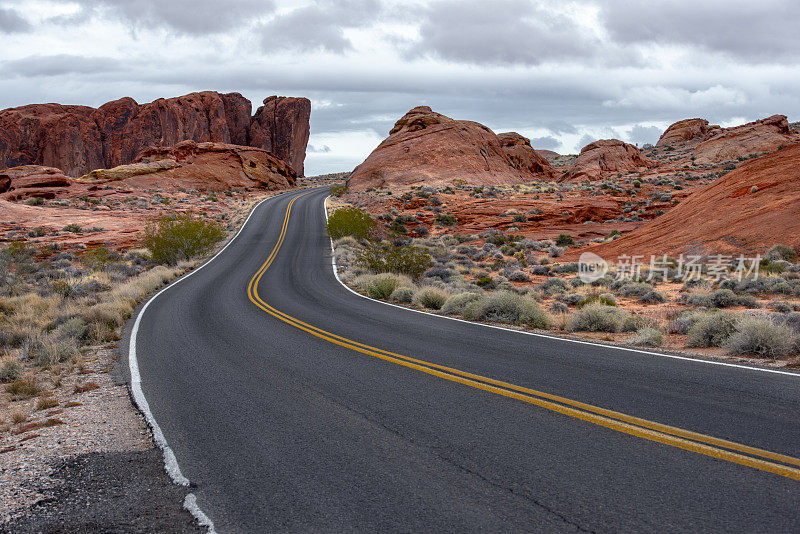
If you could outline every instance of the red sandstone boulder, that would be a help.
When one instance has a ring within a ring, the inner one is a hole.
[[[124,98],[105,104],[98,109],[82,106],[63,106],[59,104],[37,104],[0,111],[0,168],[31,164],[57,167],[72,175],[81,175],[95,169],[112,167],[132,162],[136,154],[150,146],[172,146],[184,140],[250,145],[276,151],[302,169],[309,129],[310,103],[307,99],[270,97],[270,111],[251,119],[251,103],[238,93],[223,94],[206,91],[140,105],[130,98]],[[256,142],[250,139],[251,131],[259,134]]]
[[[411,110],[396,122],[389,135],[348,178],[348,190],[355,191],[384,187],[395,189],[407,188],[413,185],[448,185],[455,182],[473,185],[496,185],[522,183],[545,176],[534,173],[531,168],[542,163],[529,153],[530,145],[521,141],[522,136],[508,134],[506,147],[492,130],[476,122],[453,119],[432,111],[428,106],[421,106]],[[507,150],[517,158],[516,162],[508,155]]]
[[[698,164],[712,164],[744,157],[754,153],[772,152],[783,146],[797,142],[800,137],[790,130],[786,116],[782,115],[775,115],[770,117],[739,126],[711,131],[705,138],[694,150],[694,161]]]
[[[695,118],[679,121],[669,126],[658,140],[655,146],[665,146],[687,141],[698,138],[702,139],[707,137],[709,133],[719,131],[720,127],[716,125],[709,126],[709,122],[706,119]]]
[[[52,199],[66,194],[74,183],[73,179],[63,174],[60,169],[33,165],[26,165],[11,168],[0,171],[0,198],[14,201],[21,200],[31,197],[38,197],[48,199]]]
[[[293,169],[282,160],[262,149],[220,143],[184,141],[172,147],[151,147],[141,152],[134,163],[107,169],[95,170],[81,177],[80,182],[90,184],[121,182],[127,187],[172,189],[187,188],[209,191],[223,191],[235,188],[261,188],[273,190],[295,186],[297,176]]]
[[[250,146],[258,147],[271,152],[288,163],[300,176],[304,175],[304,160],[310,132],[309,122],[311,110],[311,102],[305,98],[283,97],[271,96],[263,101],[263,106],[259,107],[250,123],[248,133]]]
[[[594,181],[609,177],[617,173],[623,172],[644,170],[654,166],[654,162],[643,155],[639,149],[632,145],[616,139],[597,140],[584,147],[577,158],[571,163],[561,181],[578,182],[587,180]]]
[[[499,133],[497,136],[501,143],[502,149],[510,159],[514,167],[528,173],[532,176],[549,180],[554,178],[555,172],[550,163],[531,146],[530,140],[515,132]]]

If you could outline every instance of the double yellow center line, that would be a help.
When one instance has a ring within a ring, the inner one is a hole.
[[[308,193],[303,193],[290,201],[286,209],[282,228],[277,242],[266,260],[250,280],[247,290],[249,299],[261,309],[281,321],[331,343],[377,358],[447,380],[532,404],[568,416],[641,438],[750,467],[800,481],[800,459],[636,417],[559,396],[402,355],[364,344],[324,330],[278,310],[267,303],[258,295],[258,283],[275,258],[284,240],[294,202]]]

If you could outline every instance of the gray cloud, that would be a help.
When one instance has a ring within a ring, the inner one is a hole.
[[[329,146],[325,145],[318,147],[314,145],[308,145],[307,150],[307,152],[316,153],[329,153],[331,152],[331,148]]]
[[[14,9],[0,7],[0,33],[23,33],[31,30],[31,24],[25,19]]]
[[[800,4],[794,0],[705,0],[701,2],[692,2],[669,0],[643,2],[631,0],[605,0],[599,4],[601,21],[614,39],[622,43],[656,43],[700,47],[709,51],[719,52],[753,61],[762,60],[770,62],[780,58],[797,58],[800,54],[800,34],[797,30],[797,22],[800,18]]]
[[[352,43],[344,35],[344,28],[354,28],[372,24],[381,10],[381,4],[376,0],[352,0],[336,1],[331,0],[317,2],[311,5],[295,9],[288,13],[277,15],[260,27],[262,49],[266,52],[285,50],[294,50],[308,52],[320,50],[340,54],[353,49]]]
[[[80,10],[77,14],[64,17],[55,17],[50,20],[56,23],[70,24],[87,21],[93,17],[118,19],[140,28],[164,27],[182,34],[202,35],[226,31],[246,22],[249,18],[273,12],[275,8],[273,0],[239,0],[223,3],[213,0],[77,0]]]
[[[589,60],[605,54],[605,61],[620,62],[637,62],[633,54],[616,49],[616,58],[598,37],[590,34],[590,30],[579,25],[571,18],[556,13],[547,5],[526,0],[499,0],[489,3],[479,0],[447,0],[434,3],[421,11],[420,39],[407,50],[408,57],[435,57],[455,62],[482,64],[491,63],[533,65],[567,59],[578,59]]]
[[[20,59],[1,62],[3,71],[9,75],[13,75],[25,77],[38,77],[57,76],[71,74],[98,74],[116,71],[121,68],[120,62],[112,58],[79,56],[73,55],[62,54],[47,56],[30,56]]]
[[[630,143],[636,144],[640,147],[646,144],[654,144],[663,133],[663,129],[655,126],[644,126],[636,124],[628,133],[627,138]]]
[[[560,140],[555,137],[551,136],[542,136],[544,137],[532,138],[531,140],[531,144],[533,148],[538,149],[550,150],[557,151],[561,146]]]

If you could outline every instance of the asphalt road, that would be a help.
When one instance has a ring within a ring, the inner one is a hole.
[[[617,416],[592,412],[597,407],[794,457],[800,456],[800,377],[676,359],[511,332],[406,311],[356,296],[334,278],[323,210],[327,190],[315,190],[294,201],[280,247],[265,270],[261,269],[280,239],[290,201],[301,193],[284,194],[260,204],[238,237],[213,262],[153,300],[142,317],[136,343],[143,390],[184,475],[196,485],[197,502],[221,532],[323,531],[393,532],[593,531],[797,532],[800,528],[800,468],[789,459],[732,451],[735,447],[692,435],[677,438],[663,427],[641,430],[648,422],[621,423]],[[464,372],[503,381],[500,386],[464,377]],[[555,400],[520,391],[517,385],[560,397]],[[373,348],[428,362],[416,364]],[[254,291],[248,289],[256,273],[262,273]],[[592,405],[576,408],[572,400]],[[343,337],[334,339],[317,328]]]

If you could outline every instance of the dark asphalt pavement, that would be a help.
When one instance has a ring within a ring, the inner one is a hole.
[[[231,245],[203,269],[159,296],[142,317],[137,343],[143,390],[183,472],[195,484],[198,503],[220,532],[339,531],[369,532],[622,531],[794,532],[800,531],[800,481],[623,433],[516,400],[443,379],[333,344],[277,320],[248,300],[247,285],[277,243],[288,202],[300,193],[289,193],[263,202]],[[663,423],[800,458],[800,377],[680,360],[493,329],[397,309],[350,293],[333,275],[322,206],[328,190],[316,190],[295,201],[282,247],[258,286],[259,297],[277,309],[313,325],[368,345]]]

